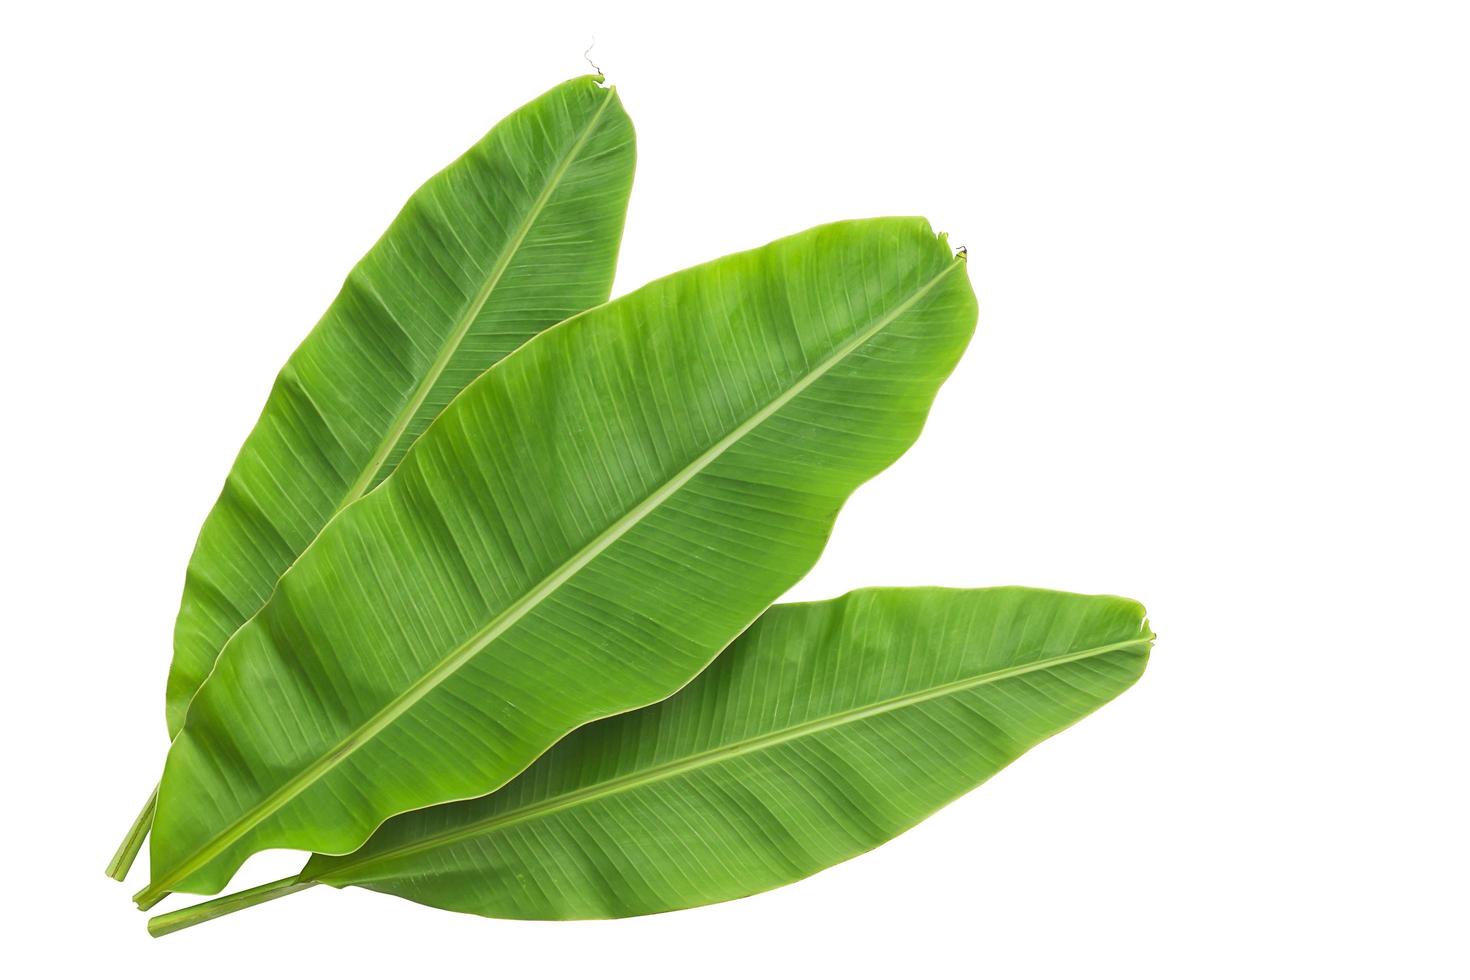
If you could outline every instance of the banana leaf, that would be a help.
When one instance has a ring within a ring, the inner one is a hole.
[[[382,238],[351,271],[330,309],[288,361],[204,523],[186,574],[167,693],[169,735],[177,735],[189,703],[228,638],[264,604],[279,578],[333,515],[381,482],[427,425],[467,383],[540,331],[609,298],[634,168],[634,132],[614,90],[589,75],[560,85],[507,117],[470,150],[414,193]]]
[[[826,602],[774,606],[687,688],[661,704],[586,726],[559,743],[517,779],[492,796],[401,815],[386,823],[361,850],[346,856],[314,856],[298,876],[155,918],[148,927],[157,936],[320,883],[359,886],[441,908],[506,919],[577,919],[634,916],[721,902],[784,885],[862,853],[901,833],[1128,688],[1144,671],[1152,639],[1142,608],[1131,600],[1017,588],[955,589],[866,589]]]
[[[508,116],[466,153],[414,193],[382,238],[353,269],[329,310],[286,364],[204,524],[187,570],[167,688],[167,720],[170,739],[179,733],[189,703],[229,637],[264,604],[279,578],[334,514],[380,483],[426,426],[467,383],[539,331],[609,298],[635,162],[634,131],[613,89],[599,87],[600,75],[565,82]],[[148,829],[152,798],[108,868],[111,876],[122,879]]]
[[[281,579],[266,605],[228,641],[169,752],[153,828],[150,884],[136,898],[145,909],[171,890],[217,893],[249,854],[271,847],[348,854],[395,813],[493,792],[574,727],[666,698],[690,679],[815,562],[845,497],[907,449],[974,329],[976,307],[963,264],[921,218],[888,218],[828,225],[667,277],[543,332],[470,384],[430,426],[390,477],[335,517]]]

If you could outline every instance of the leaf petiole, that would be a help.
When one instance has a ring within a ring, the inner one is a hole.
[[[119,846],[106,870],[107,875],[117,881],[124,881],[150,831],[156,805],[158,790],[156,785],[125,837]]]
[[[318,882],[310,880],[302,880],[297,876],[291,876],[236,893],[150,918],[147,925],[148,933],[156,938],[250,907],[310,888]]]

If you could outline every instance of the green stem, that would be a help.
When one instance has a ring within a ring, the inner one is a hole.
[[[158,937],[246,908],[266,902],[312,887],[316,882],[293,876],[151,918],[146,925],[151,936]]]
[[[156,785],[127,834],[119,846],[107,868],[106,875],[120,882],[125,879],[150,831],[157,799],[158,789]]]

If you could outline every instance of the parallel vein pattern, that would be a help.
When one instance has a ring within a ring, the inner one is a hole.
[[[572,727],[661,699],[686,682],[815,561],[843,498],[913,442],[933,396],[974,330],[975,306],[962,265],[920,219],[878,219],[827,226],[666,278],[542,333],[464,390],[377,490],[341,512],[284,577],[267,605],[230,640],[169,755],[155,827],[152,883],[138,898],[146,906],[169,890],[216,892],[246,855],[271,846],[345,854],[393,813],[485,794],[506,782]]]
[[[175,653],[168,684],[169,734],[178,734],[189,702],[231,634],[263,605],[278,579],[333,515],[379,483],[449,400],[482,371],[546,327],[608,299],[635,162],[633,131],[615,93],[586,76],[564,84],[510,115],[464,155],[416,191],[383,237],[351,272],[335,302],[282,370],[260,419],[241,450],[219,500],[206,520],[189,566],[175,633]]]
[[[651,913],[736,898],[796,880],[887,841],[1130,686],[1144,670],[1151,640],[1141,607],[1128,600],[1005,587],[985,590],[872,589],[827,602],[773,607],[691,684],[666,702],[588,726],[562,741],[507,787],[485,798],[402,815],[387,823],[354,855],[312,858],[299,880],[368,887],[439,907],[507,918],[602,918]]]
[[[154,918],[148,931],[159,936],[323,883],[362,886],[448,909],[509,918],[592,918],[646,914],[726,900],[788,883],[881,843],[992,775],[1037,742],[1083,717],[1133,683],[1144,669],[1152,639],[1141,607],[1129,600],[1014,588],[980,590],[869,589],[827,602],[773,607],[684,690],[658,705],[589,725],[563,740],[504,789],[486,798],[406,814],[388,821],[360,851],[343,857],[313,856],[301,874]]]

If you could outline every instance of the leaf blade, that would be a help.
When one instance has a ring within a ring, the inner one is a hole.
[[[689,686],[664,703],[586,726],[557,745],[510,785],[486,798],[401,815],[386,823],[360,851],[343,857],[313,856],[299,881],[365,887],[441,908],[505,918],[568,919],[642,915],[739,898],[798,880],[889,840],[1127,688],[1144,670],[1152,637],[1140,606],[1127,600],[1022,589],[869,589],[826,602],[774,607]],[[1029,643],[1035,656],[1004,656]]]
[[[189,564],[175,630],[175,653],[166,690],[169,736],[177,735],[190,701],[230,635],[263,605],[280,577],[333,515],[381,481],[452,396],[479,373],[541,330],[608,298],[635,163],[632,129],[614,90],[600,88],[594,75],[561,84],[518,110],[413,195],[383,237],[352,271],[336,300],[284,368],[255,427],[242,447],[219,499],[207,516]]]
[[[345,854],[394,812],[488,793],[579,724],[659,700],[682,685],[816,559],[842,499],[907,448],[973,329],[976,306],[961,264],[921,219],[874,219],[830,225],[676,274],[542,333],[466,389],[382,485],[337,517],[285,577],[267,606],[231,640],[170,752],[155,825],[152,884],[138,898],[147,905],[167,890],[217,891],[247,854],[275,845]]]

